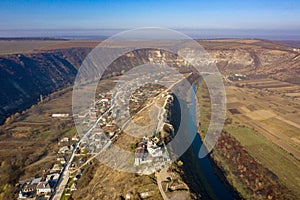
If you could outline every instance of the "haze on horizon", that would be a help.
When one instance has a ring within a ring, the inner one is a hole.
[[[93,1],[83,2],[66,0],[64,1],[37,1],[33,0],[27,1],[14,1],[4,0],[0,2],[0,37],[42,37],[65,36],[109,36],[120,31],[140,27],[159,27],[175,29],[183,32],[195,38],[215,38],[226,37],[280,39],[300,39],[300,2],[296,0],[279,1],[264,0],[266,1],[253,0],[241,1],[237,0],[225,1],[199,1],[195,0],[181,1],[135,1],[131,0],[117,1]]]

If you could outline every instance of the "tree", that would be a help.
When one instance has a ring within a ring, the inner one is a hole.
[[[130,145],[131,150],[134,151],[136,150],[137,145],[134,143]]]

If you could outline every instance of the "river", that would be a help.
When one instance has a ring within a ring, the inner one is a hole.
[[[207,194],[209,199],[224,199],[229,200],[234,199],[234,195],[233,191],[228,184],[223,181],[216,173],[217,168],[208,155],[201,159],[198,156],[202,142],[202,140],[198,133],[197,123],[195,123],[196,113],[196,98],[195,93],[198,83],[195,83],[192,87],[193,90],[189,90],[189,101],[188,105],[189,111],[188,126],[189,134],[195,136],[192,143],[193,151],[194,155],[189,157],[196,159],[193,162],[199,165],[191,169],[193,174],[198,175],[197,179],[200,179],[201,185]],[[198,169],[201,172],[197,172]],[[201,177],[198,176],[201,175]]]

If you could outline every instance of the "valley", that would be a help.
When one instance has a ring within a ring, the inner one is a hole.
[[[198,41],[210,54],[223,76],[227,98],[227,115],[222,135],[209,158],[215,167],[215,172],[227,184],[234,188],[232,193],[237,193],[244,199],[292,199],[300,195],[298,189],[300,185],[299,163],[300,153],[300,112],[300,64],[300,54],[297,49],[277,42],[262,40],[219,39],[221,40],[202,40]],[[39,44],[32,49],[16,50],[17,54],[10,51],[0,55],[1,84],[0,93],[2,97],[0,114],[3,124],[0,129],[1,159],[0,176],[1,186],[0,190],[2,199],[13,199],[19,194],[18,181],[33,177],[39,177],[49,174],[57,160],[59,150],[63,146],[60,141],[64,138],[79,137],[74,126],[72,110],[72,85],[82,61],[98,41],[53,41]],[[81,152],[72,163],[87,163],[70,176],[62,193],[62,199],[123,199],[129,197],[133,199],[166,199],[160,190],[169,187],[165,195],[170,199],[175,193],[178,185],[178,195],[186,199],[208,198],[213,196],[202,183],[197,181],[201,174],[194,177],[195,182],[189,181],[196,168],[196,160],[192,158],[193,149],[189,149],[178,161],[171,163],[169,168],[162,170],[162,175],[157,174],[139,175],[113,170],[95,159],[88,160],[93,156],[91,150]],[[193,74],[192,81],[198,80],[197,95],[200,113],[199,136],[203,139],[209,124],[210,114],[210,100],[205,84],[199,75],[193,73],[193,69],[179,57],[162,50],[145,49],[129,53],[114,61],[99,83],[96,90],[102,99],[110,98],[111,91],[123,74],[135,66],[145,63],[166,63],[186,76]],[[163,111],[159,108],[164,105],[167,89],[154,84],[150,84],[134,92],[129,101],[130,118],[139,125],[148,124],[147,128],[138,129],[134,126],[125,124],[125,132],[135,132],[142,135],[150,134],[161,126],[160,117],[154,117],[157,121],[152,124],[147,122],[150,114],[157,116]],[[129,135],[107,128],[106,133],[115,132],[109,136],[114,144],[133,153],[141,141]],[[105,108],[93,111],[93,118],[98,117],[111,107],[109,103]],[[113,121],[102,121],[103,127],[115,127]],[[65,144],[70,147],[78,142],[74,140]],[[71,151],[63,155],[66,160],[70,159]],[[53,114],[67,114],[66,117],[53,117]],[[170,130],[163,132],[166,141]],[[78,170],[82,176],[74,181]],[[149,110],[149,105],[156,106],[156,110]],[[173,76],[172,80],[161,80],[174,82],[177,78]],[[86,123],[93,123],[85,116]],[[70,190],[75,182],[76,190]]]

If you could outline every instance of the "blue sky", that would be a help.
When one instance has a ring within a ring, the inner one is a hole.
[[[255,0],[240,0],[228,1],[224,0],[212,1],[207,0],[185,1],[150,0],[94,1],[72,1],[66,0],[60,1],[56,0],[30,0],[26,1],[18,0],[10,0],[12,1],[0,0],[0,31],[7,30],[83,30],[106,29],[113,29],[117,28],[126,29],[141,27],[161,27],[179,29],[222,29],[283,30],[300,30],[300,1],[296,0],[275,0],[271,1]]]

